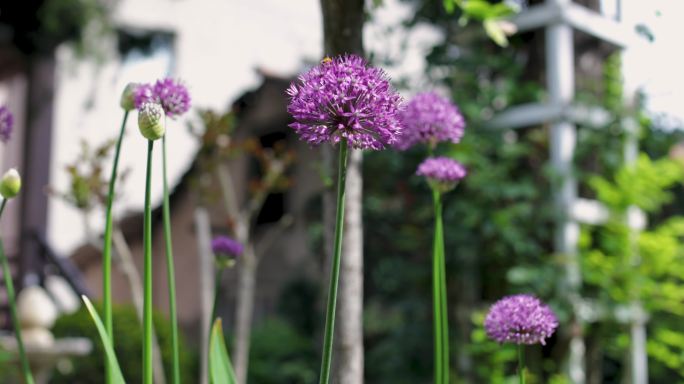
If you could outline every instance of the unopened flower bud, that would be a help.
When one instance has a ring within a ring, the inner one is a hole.
[[[130,83],[126,85],[126,86],[121,96],[120,105],[125,111],[129,111],[135,109],[135,92],[139,85],[138,83]]]
[[[5,199],[9,199],[17,196],[21,188],[21,177],[16,169],[13,168],[7,171],[0,181],[0,193]]]
[[[156,103],[145,103],[139,108],[138,122],[139,128],[142,135],[149,140],[156,140],[164,136],[165,132],[164,121],[163,123],[164,112],[162,106]]]

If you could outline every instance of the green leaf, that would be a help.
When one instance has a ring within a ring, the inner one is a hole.
[[[443,0],[443,5],[446,12],[450,14],[454,12],[455,10],[455,4],[453,0]]]
[[[484,20],[491,17],[492,11],[492,6],[487,1],[483,0],[470,0],[462,5],[463,12],[470,17],[481,20]]]
[[[508,40],[504,32],[499,24],[496,20],[490,20],[488,19],[483,22],[484,27],[487,34],[496,44],[502,47],[508,46]]]
[[[103,324],[101,320],[89,299],[85,296],[81,296],[95,324],[105,350],[106,357],[111,368],[110,372],[111,376],[111,384],[125,384],[121,370],[113,348]]]
[[[210,340],[209,365],[210,377],[211,383],[218,384],[233,384],[237,383],[236,377],[226,348],[222,328],[221,318],[217,318],[213,325]]]
[[[505,3],[498,3],[492,5],[489,11],[489,16],[493,18],[500,18],[509,16],[517,13],[517,9]]]

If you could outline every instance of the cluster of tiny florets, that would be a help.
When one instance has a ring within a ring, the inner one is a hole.
[[[416,172],[417,175],[425,177],[430,180],[443,183],[454,183],[459,181],[466,176],[467,172],[464,166],[455,160],[447,157],[431,157],[424,160],[419,166]]]
[[[458,143],[464,134],[465,122],[463,117],[458,108],[448,99],[433,92],[419,93],[410,100],[399,114],[404,129],[395,146],[399,150],[405,150],[419,143],[425,143],[433,146],[440,142],[448,141],[454,143]]]
[[[157,80],[155,84],[140,84],[134,92],[134,98],[135,104],[138,109],[145,103],[154,102],[160,104],[164,110],[166,116],[173,118],[180,116],[189,110],[191,103],[190,95],[186,87],[180,82],[171,78],[164,78],[166,79]]]
[[[313,145],[318,145],[326,142],[335,144],[345,139],[353,148],[378,150],[395,143],[401,131],[401,127],[398,117],[401,101],[399,94],[391,87],[388,77],[383,70],[369,66],[364,59],[355,55],[347,55],[325,60],[299,77],[299,81],[291,84],[287,91],[290,101],[287,109],[296,121],[289,125],[299,134],[301,139]]]
[[[243,252],[244,249],[242,244],[235,240],[227,236],[218,236],[213,239],[211,244],[213,253],[218,256],[228,257],[233,258],[240,256]]]
[[[14,120],[12,114],[6,106],[0,106],[0,141],[5,143],[9,141],[11,137],[13,130],[13,126]]]
[[[486,332],[490,338],[500,343],[531,344],[545,344],[545,340],[551,336],[558,326],[557,318],[551,309],[537,298],[531,295],[521,294],[506,297],[496,302],[490,309],[486,317],[484,325]]]

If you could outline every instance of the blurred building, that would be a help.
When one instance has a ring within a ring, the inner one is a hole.
[[[293,74],[306,56],[318,57],[320,29],[317,0],[309,0],[295,8],[269,0],[260,0],[245,4],[241,2],[189,1],[121,1],[116,3],[94,0],[90,3],[113,8],[69,8],[71,3],[58,0],[28,0],[0,3],[0,103],[8,106],[15,118],[15,132],[10,144],[0,146],[0,173],[10,167],[18,167],[25,181],[22,195],[7,206],[0,229],[18,285],[44,283],[52,275],[63,275],[76,293],[85,293],[87,289],[74,266],[63,256],[83,239],[82,215],[64,202],[48,198],[47,188],[68,189],[68,177],[63,170],[64,164],[72,159],[82,138],[96,145],[116,135],[121,114],[118,104],[119,93],[126,83],[132,81],[151,81],[166,76],[179,77],[190,86],[194,106],[218,108],[225,105],[251,84],[256,85],[262,79],[253,70],[255,63],[267,62],[280,71]],[[180,213],[192,212],[185,171],[197,147],[184,127],[184,121],[174,122],[176,133],[168,141],[174,155],[169,160],[171,181],[178,184],[174,198],[174,209]],[[135,191],[143,172],[135,155],[144,142],[130,133],[126,139],[122,168],[132,168],[128,186]],[[135,214],[126,214],[141,207],[142,194],[122,192],[126,197],[125,203],[117,205],[116,217],[127,216],[126,231],[136,253]],[[188,258],[178,258],[191,263],[196,252],[192,242],[178,241],[176,254],[188,254]],[[179,301],[198,303],[192,298],[198,287],[189,283],[188,290],[179,290]],[[6,327],[4,289],[4,283],[0,287],[0,328]],[[94,270],[85,257],[89,286],[97,295],[101,285],[91,279]],[[179,239],[186,230],[192,236],[192,225],[178,218]],[[179,273],[192,272],[196,265],[178,265]],[[94,218],[94,232],[99,232],[102,220]],[[161,187],[155,186],[153,200],[160,199]],[[123,300],[129,296],[124,286],[117,297]],[[251,22],[257,14],[266,25]],[[164,277],[156,280],[159,288],[166,282]],[[166,299],[159,298],[160,307],[166,308]],[[129,131],[133,132],[135,122],[130,118]],[[78,42],[67,47],[63,42]],[[216,44],[220,36],[222,49]]]
[[[10,142],[0,146],[0,163],[3,172],[11,166],[19,169],[23,179],[22,193],[8,205],[0,226],[6,252],[10,260],[15,279],[19,286],[44,282],[48,268],[67,278],[76,292],[85,293],[79,280],[77,271],[62,259],[58,258],[46,243],[48,202],[47,189],[50,178],[54,102],[56,87],[55,79],[56,65],[55,51],[57,46],[70,37],[76,30],[70,29],[69,33],[44,33],[43,25],[44,19],[35,10],[44,4],[44,0],[31,0],[23,3],[5,2],[0,7],[0,102],[8,107],[15,117],[14,131]],[[3,283],[0,289],[0,328],[8,326],[6,295]],[[70,19],[66,18],[63,24],[71,29]]]

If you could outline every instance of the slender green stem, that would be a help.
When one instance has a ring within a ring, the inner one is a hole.
[[[433,254],[433,299],[435,338],[435,382],[442,384],[449,383],[449,351],[448,318],[446,284],[445,259],[441,194],[436,188],[433,188],[433,205],[435,218],[434,229]]]
[[[24,346],[19,319],[17,313],[15,298],[15,294],[10,267],[6,256],[4,252],[4,244],[0,238],[0,261],[2,265],[3,272],[11,315],[12,320],[15,330],[15,335],[18,348],[22,371],[25,384],[34,384],[34,380],[32,375]],[[0,204],[0,216],[1,216],[8,200],[4,198]]]
[[[525,358],[524,345],[519,343],[518,348],[518,363],[519,383],[521,384],[525,384]]]
[[[331,365],[337,295],[339,280],[344,220],[345,192],[346,177],[348,153],[348,144],[346,140],[342,140],[340,143],[337,188],[337,206],[335,226],[334,249],[332,268],[330,278],[327,304],[322,363],[319,384],[327,384],[330,382],[330,373]]]
[[[167,275],[167,280],[169,296],[169,310],[172,329],[171,339],[172,345],[172,356],[173,384],[180,384],[179,338],[178,333],[178,325],[176,303],[176,291],[174,262],[171,233],[169,192],[167,176],[167,164],[166,135],[162,139],[162,157],[163,187],[163,216],[164,234],[166,253]]]
[[[122,143],[129,111],[127,109],[124,114],[116,146],[109,184],[107,201],[103,253],[103,307],[105,328],[111,344],[114,347],[112,309],[111,275],[112,253],[113,212],[113,205],[115,190],[115,186],[118,174],[118,165]],[[111,373],[111,368],[108,362],[106,362],[106,383],[110,384],[112,380]]]
[[[152,241],[151,208],[151,190],[152,168],[152,158],[154,141],[148,139],[146,182],[144,213],[144,234],[143,238],[144,246],[144,298],[143,321],[143,384],[153,384],[153,345],[152,341],[153,337],[152,310]]]
[[[220,290],[221,286],[221,280],[223,268],[217,265],[215,273],[215,281],[214,298],[212,306],[211,314],[210,319],[210,330],[215,320],[218,303]]]
[[[433,299],[434,355],[434,383],[441,384],[443,376],[443,361],[442,330],[441,321],[442,317],[441,313],[442,307],[441,303],[440,274],[440,263],[438,240],[436,229],[437,225],[435,224],[435,232],[433,240],[433,253],[432,257],[433,267],[432,275],[433,289]],[[437,204],[435,200],[435,223],[437,222]],[[433,201],[435,192],[433,193]]]

